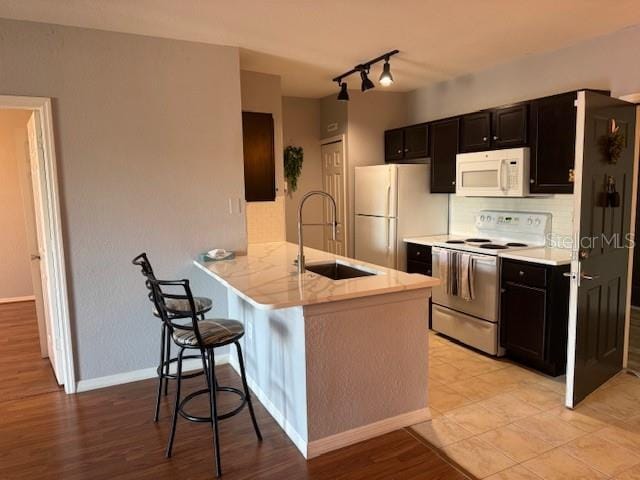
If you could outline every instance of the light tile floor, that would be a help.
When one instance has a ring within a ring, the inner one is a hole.
[[[429,396],[433,417],[431,421],[413,426],[413,430],[455,463],[477,478],[487,478],[491,480],[541,480],[592,479],[640,480],[640,378],[624,373],[617,376],[572,411],[564,407],[564,377],[555,379],[525,368],[507,360],[489,358],[432,333],[430,337],[430,385]]]

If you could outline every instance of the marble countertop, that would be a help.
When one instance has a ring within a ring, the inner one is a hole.
[[[552,248],[546,247],[534,247],[503,252],[497,252],[498,257],[549,265],[557,266],[570,264],[571,258],[571,251],[567,249]],[[404,238],[403,242],[431,246],[437,243],[441,243],[451,239],[464,239],[469,237],[469,235],[439,235],[435,236],[428,236]]]
[[[285,242],[250,244],[246,255],[238,256],[231,260],[208,262],[199,259],[194,261],[195,265],[256,307],[262,309],[276,309],[330,302],[410,290],[435,287],[440,283],[438,279],[418,274],[410,274],[352,259],[305,247],[304,252],[307,265],[335,260],[345,264],[378,272],[377,275],[341,280],[333,280],[308,271],[299,276],[293,263],[298,251],[296,244]]]
[[[518,250],[506,253],[499,253],[499,257],[555,266],[566,265],[570,264],[571,260],[571,250],[555,248],[537,248]]]

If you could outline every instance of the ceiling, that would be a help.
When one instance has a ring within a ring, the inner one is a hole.
[[[463,75],[532,54],[559,49],[593,37],[604,35],[640,23],[640,1],[635,0],[481,0],[115,0],[0,0],[0,17],[21,19],[241,47],[241,65],[243,69],[282,75],[283,94],[292,96],[319,97],[338,91],[330,79],[355,65],[395,48],[401,51],[392,61],[392,71],[396,81],[389,90],[408,91],[432,83]],[[349,88],[359,88],[359,83],[354,75]],[[377,77],[382,65],[378,65],[372,74]]]

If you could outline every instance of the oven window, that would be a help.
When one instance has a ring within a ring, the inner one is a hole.
[[[496,170],[478,170],[474,171],[462,171],[462,187],[477,187],[498,188],[498,178]]]

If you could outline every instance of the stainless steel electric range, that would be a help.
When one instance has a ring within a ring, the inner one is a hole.
[[[468,254],[473,264],[473,279],[474,295],[472,300],[466,300],[457,294],[447,292],[443,284],[432,290],[432,329],[489,354],[500,356],[504,354],[499,342],[500,320],[499,310],[500,290],[500,253],[519,249],[536,248],[545,245],[547,236],[551,230],[551,215],[547,213],[492,211],[480,211],[475,218],[476,233],[471,236],[459,236],[451,235],[433,242],[432,247],[432,259],[433,277],[440,277],[446,256],[442,255],[442,251],[451,250]]]

